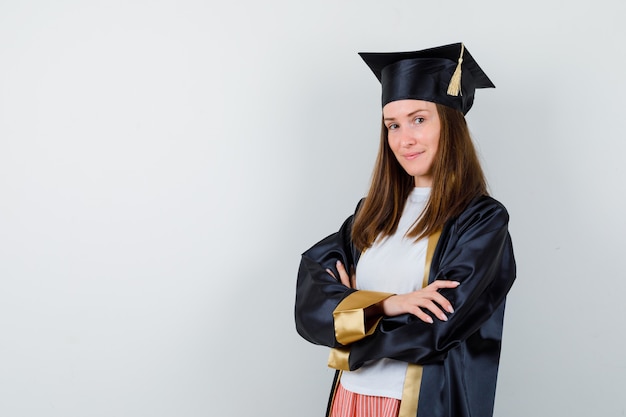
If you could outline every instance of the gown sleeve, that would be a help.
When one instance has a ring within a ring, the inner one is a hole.
[[[350,216],[343,224],[339,231],[320,241],[302,255],[296,287],[295,320],[298,333],[310,342],[335,348],[340,348],[365,337],[373,332],[378,321],[372,324],[368,321],[366,329],[364,309],[392,295],[392,294],[369,291],[357,291],[346,286],[329,274],[325,269],[331,269],[337,278],[336,260],[340,260],[347,268],[356,264],[359,254],[352,244],[351,233],[354,216]]]
[[[390,358],[423,365],[444,359],[448,351],[461,343],[478,331],[484,332],[483,337],[488,339],[491,333],[496,340],[501,333],[502,322],[490,319],[502,304],[515,278],[515,264],[510,236],[508,232],[508,213],[502,205],[490,197],[484,197],[473,204],[455,220],[448,223],[443,231],[431,264],[430,283],[435,279],[460,281],[460,285],[454,289],[445,289],[440,292],[453,304],[455,312],[448,315],[448,321],[441,321],[433,316],[434,324],[427,324],[411,314],[383,318],[372,335],[351,345],[348,360],[350,370],[358,369],[365,361],[383,358]]]

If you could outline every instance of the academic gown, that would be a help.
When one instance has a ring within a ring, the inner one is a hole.
[[[295,320],[298,333],[310,342],[332,348],[328,366],[345,370],[355,370],[369,360],[388,358],[409,362],[409,370],[402,401],[408,406],[400,410],[400,416],[435,417],[490,417],[493,413],[505,307],[505,298],[515,279],[516,269],[511,240],[508,230],[508,213],[503,205],[489,196],[481,196],[474,199],[460,215],[446,223],[436,244],[427,273],[429,283],[437,279],[459,281],[458,288],[441,290],[441,294],[451,302],[455,312],[448,315],[448,321],[442,321],[433,316],[433,324],[426,323],[411,314],[380,318],[369,328],[365,328],[364,309],[390,296],[390,294],[356,290],[345,286],[325,271],[328,267],[339,277],[335,264],[338,259],[345,265],[357,265],[360,253],[351,242],[352,215],[345,221],[339,231],[325,238],[303,253],[299,269],[296,289]],[[338,370],[329,403],[330,410],[339,374]]]

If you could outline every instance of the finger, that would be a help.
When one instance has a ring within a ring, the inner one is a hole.
[[[421,307],[426,309],[432,313],[439,319],[442,321],[447,321],[448,319],[445,313],[440,309],[438,305],[431,301],[424,303]]]
[[[333,271],[328,268],[326,268],[326,272],[331,275],[335,280],[336,278],[334,274]]]
[[[350,287],[351,287],[350,281],[350,277],[342,263],[340,261],[336,261],[336,266],[340,276],[340,280],[345,286]]]
[[[439,293],[435,287],[429,288],[427,287],[415,293],[419,295],[420,299],[433,301],[435,302],[449,313],[455,313],[451,303],[440,293]],[[418,305],[424,306],[424,303],[418,303]]]
[[[432,324],[433,324],[434,321],[433,321],[432,317],[427,314],[422,310],[418,307],[416,306],[415,308],[410,311],[410,313],[414,315],[421,320],[427,323]]]
[[[446,280],[436,280],[427,286],[429,287],[438,289],[445,288],[455,288],[459,286],[460,282],[456,281]]]
[[[350,280],[351,288],[356,288],[356,272],[354,267],[352,264],[350,272]]]
[[[433,297],[430,299],[435,302],[445,310],[450,313],[454,313],[454,310],[451,303],[443,296],[440,293],[436,292],[437,293],[433,293]]]

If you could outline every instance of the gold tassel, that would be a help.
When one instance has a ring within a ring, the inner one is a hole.
[[[463,60],[464,46],[465,45],[461,44],[461,52],[459,57],[457,66],[453,74],[451,79],[447,90],[447,94],[453,96],[458,96],[461,92],[461,76],[462,70],[461,68]]]

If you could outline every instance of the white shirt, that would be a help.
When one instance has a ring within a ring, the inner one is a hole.
[[[414,238],[406,238],[406,233],[412,228],[424,209],[430,194],[430,188],[415,187],[407,199],[397,230],[394,235],[384,238],[378,238],[371,247],[362,254],[357,265],[356,274],[356,288],[360,290],[368,290],[402,294],[416,291],[422,287],[428,239],[423,238],[416,242]],[[401,399],[407,366],[406,362],[386,358],[368,362],[356,371],[345,371],[340,380],[344,388],[355,393]]]

